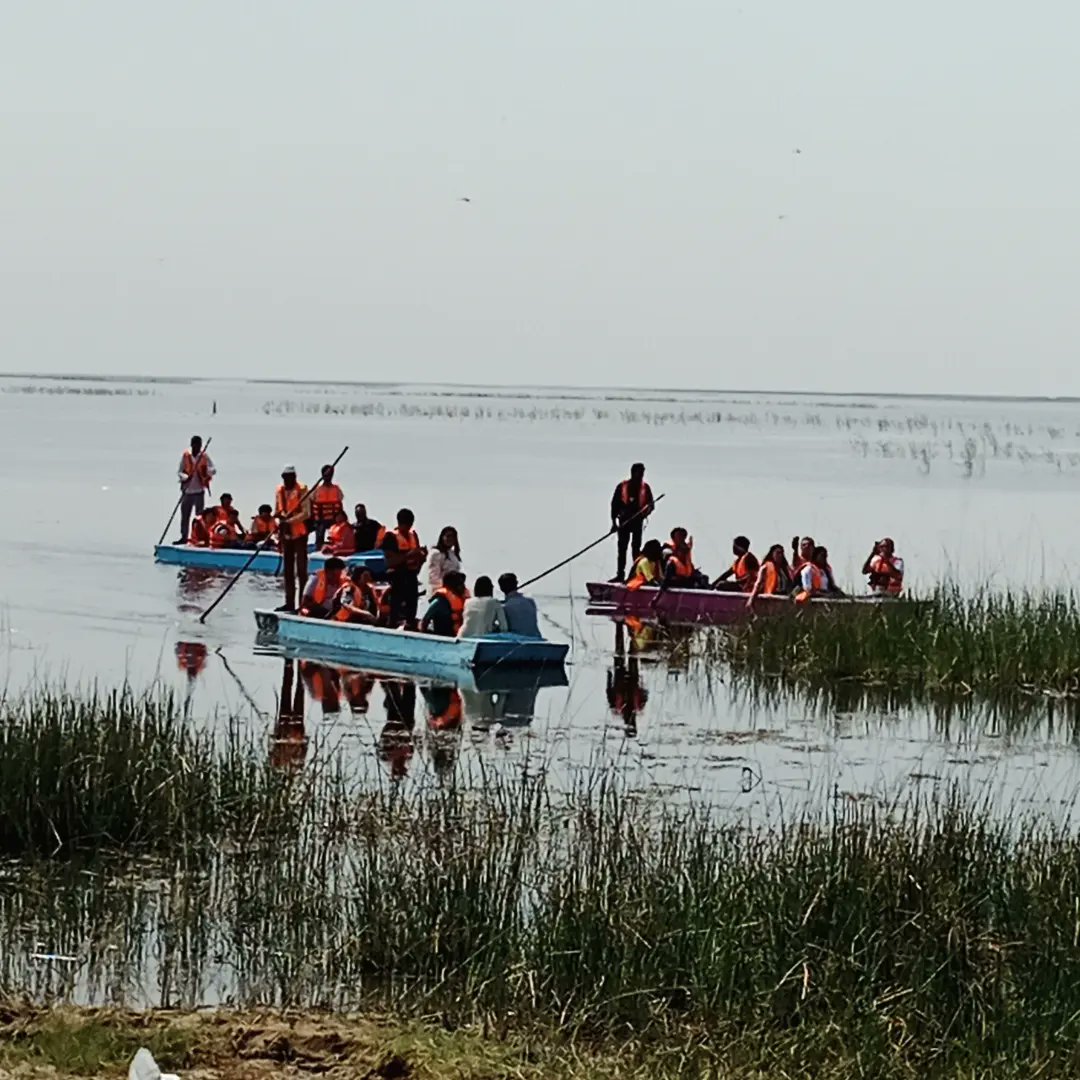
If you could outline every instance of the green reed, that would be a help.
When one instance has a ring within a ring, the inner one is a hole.
[[[850,683],[920,695],[1029,693],[1071,696],[1080,695],[1080,600],[1071,590],[980,592],[966,596],[957,588],[942,585],[928,597],[878,605],[819,607],[749,620],[734,627],[710,630],[688,643],[682,639],[674,647],[684,655],[676,659],[709,667],[719,663],[737,674],[816,689],[832,689]]]

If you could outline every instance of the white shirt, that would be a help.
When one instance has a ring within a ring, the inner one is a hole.
[[[431,550],[428,561],[428,572],[429,592],[433,592],[442,587],[445,574],[452,571],[461,571],[463,565],[460,559],[451,551],[445,554],[436,548]]]
[[[506,619],[500,602],[492,597],[473,597],[465,601],[462,626],[459,633],[459,637],[479,637],[506,630]]]

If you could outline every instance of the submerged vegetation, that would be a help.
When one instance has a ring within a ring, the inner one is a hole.
[[[992,697],[1007,694],[1080,698],[1080,599],[1070,590],[994,592],[986,589],[967,596],[955,587],[941,586],[928,596],[875,605],[807,609],[782,617],[761,617],[675,641],[672,648],[705,667],[723,665],[736,675],[758,680],[772,680],[811,691],[837,692],[844,687],[880,688],[924,701],[937,695]]]
[[[1076,915],[1080,886],[1080,837],[1061,821],[1005,813],[957,790],[886,806],[830,798],[819,815],[770,827],[725,826],[705,804],[677,805],[630,795],[610,772],[589,773],[569,794],[555,795],[539,762],[526,762],[519,778],[483,775],[426,788],[360,785],[339,768],[276,772],[262,743],[233,720],[217,736],[190,730],[169,700],[126,693],[85,700],[39,693],[0,711],[0,818],[6,863],[0,879],[0,992],[178,1006],[228,1001],[240,1005],[373,1010],[398,1017],[436,1017],[445,1029],[479,1026],[498,1037],[625,1048],[654,1061],[653,1075],[850,1075],[896,1076],[1061,1074],[1080,1064],[1080,951]]]

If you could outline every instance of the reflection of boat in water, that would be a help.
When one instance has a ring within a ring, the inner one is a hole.
[[[215,571],[240,571],[253,555],[252,549],[203,547],[181,544],[163,544],[155,546],[154,553],[155,561],[164,564]],[[247,572],[280,576],[283,572],[283,562],[281,554],[274,550],[264,550],[255,555]],[[385,555],[379,551],[371,551],[343,557],[348,566],[364,566],[376,576],[382,576],[386,570]],[[309,572],[313,573],[322,568],[328,556],[310,550],[308,558]]]
[[[685,622],[723,624],[737,621],[747,616],[747,593],[704,589],[661,589],[651,586],[634,589],[615,583],[589,582],[587,586],[590,605],[587,613],[607,615],[616,614],[668,619]],[[873,595],[860,597],[814,597],[809,604],[814,608],[853,608],[897,603],[897,598]],[[791,597],[763,595],[755,598],[754,615],[778,614],[798,610]]]
[[[452,638],[307,617],[257,609],[255,614],[259,632],[259,644],[274,642],[317,650],[319,656],[346,655],[354,665],[361,659],[390,672],[452,675],[459,670],[562,668],[569,645],[510,634],[498,634],[477,638]]]

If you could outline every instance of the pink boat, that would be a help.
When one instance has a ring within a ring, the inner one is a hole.
[[[706,589],[663,589],[648,586],[632,590],[621,584],[590,582],[587,586],[592,613],[660,617],[675,621],[718,624],[735,621],[748,614],[746,593],[717,591]],[[761,595],[755,599],[754,614],[772,614],[795,610],[794,601],[788,596]],[[877,596],[860,597],[816,597],[810,602],[815,606],[849,606],[892,602],[893,598]]]

